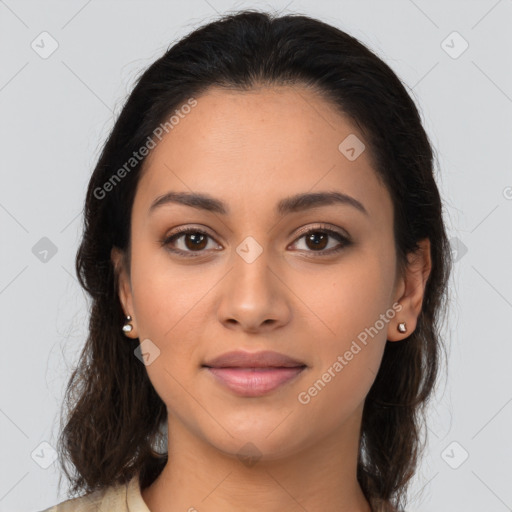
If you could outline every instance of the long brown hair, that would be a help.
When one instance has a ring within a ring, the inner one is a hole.
[[[405,505],[407,484],[414,473],[422,445],[424,409],[436,379],[439,361],[441,312],[447,301],[447,283],[452,262],[442,214],[442,204],[434,177],[433,152],[415,104],[396,74],[361,42],[337,28],[303,15],[278,16],[252,10],[226,15],[197,29],[170,48],[140,76],[103,148],[89,183],[85,204],[83,237],[76,258],[76,270],[81,284],[91,297],[91,306],[88,338],[66,389],[58,451],[60,463],[71,484],[70,494],[86,493],[127,481],[139,473],[142,490],[151,484],[166,465],[165,438],[166,406],[153,388],[145,368],[133,354],[139,340],[128,340],[120,329],[125,320],[117,292],[117,279],[110,257],[114,245],[129,254],[131,209],[144,158],[132,162],[133,152],[142,147],[178,107],[213,85],[244,91],[261,84],[302,84],[313,88],[359,127],[366,138],[376,174],[385,184],[393,200],[395,240],[399,269],[405,269],[407,254],[417,249],[419,239],[430,239],[432,267],[416,329],[403,341],[386,345],[381,367],[364,404],[357,476],[364,493],[375,510],[388,510]]]

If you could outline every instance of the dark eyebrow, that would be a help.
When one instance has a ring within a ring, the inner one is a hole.
[[[313,208],[318,207],[335,204],[343,204],[351,206],[355,208],[366,215],[369,215],[363,204],[351,196],[338,192],[318,192],[299,194],[280,200],[276,208],[276,213],[282,216],[291,213],[302,211]],[[229,214],[229,208],[221,201],[206,194],[186,192],[170,192],[156,198],[152,203],[149,209],[150,214],[157,208],[165,204],[174,203],[180,204],[224,215]]]
[[[366,215],[369,215],[363,204],[351,196],[338,192],[319,192],[315,193],[310,193],[298,194],[282,200],[277,204],[277,213],[281,215],[306,210],[312,208],[335,204],[342,204],[351,206],[355,208]]]

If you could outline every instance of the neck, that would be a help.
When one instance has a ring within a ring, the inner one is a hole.
[[[287,456],[271,459],[260,455],[254,445],[246,445],[247,457],[224,453],[192,433],[175,417],[169,417],[168,461],[163,471],[152,485],[142,491],[142,496],[151,512],[211,512],[258,511],[275,512],[285,510],[292,512],[370,512],[370,507],[356,479],[360,421],[353,418],[338,431]]]

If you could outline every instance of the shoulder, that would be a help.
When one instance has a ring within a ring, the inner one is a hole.
[[[134,500],[138,504],[143,503],[139,487],[138,478],[134,477],[130,482],[105,488],[86,495],[70,499],[39,512],[96,512],[99,510],[107,510],[110,512],[140,512],[145,512],[149,510],[146,507],[142,508],[133,508],[129,506]]]

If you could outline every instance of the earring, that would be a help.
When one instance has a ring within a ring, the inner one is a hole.
[[[122,329],[124,333],[128,333],[132,331],[133,327],[130,323],[129,323],[132,319],[130,315],[129,315],[127,316],[126,317],[126,322],[123,326]]]
[[[399,332],[404,333],[407,331],[406,324],[405,322],[402,322],[398,324],[397,329]]]

